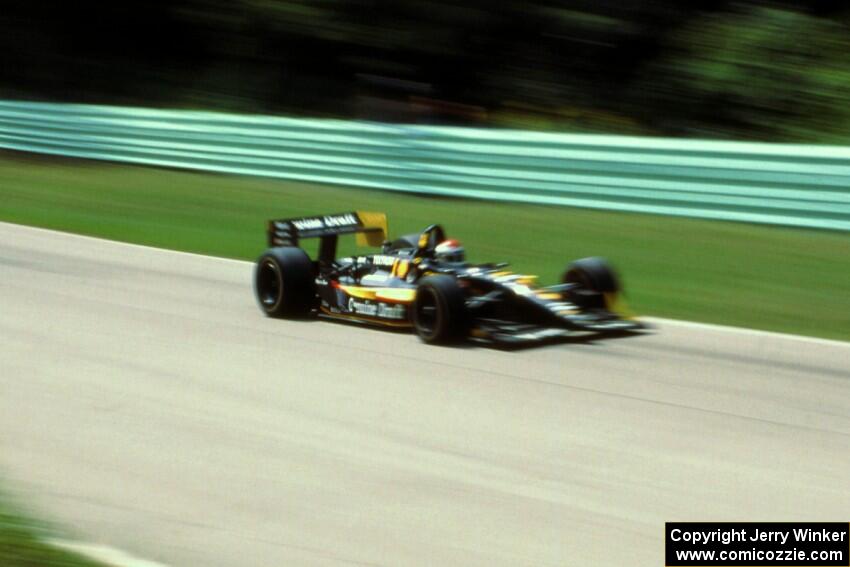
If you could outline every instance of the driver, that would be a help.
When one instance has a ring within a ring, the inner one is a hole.
[[[465,261],[465,250],[459,241],[452,239],[446,239],[435,247],[434,256],[438,262],[444,262],[459,263]]]

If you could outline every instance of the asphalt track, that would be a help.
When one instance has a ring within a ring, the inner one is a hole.
[[[598,565],[663,565],[663,522],[678,520],[849,520],[850,503],[850,344],[664,322],[649,336],[559,345],[516,352],[424,346],[414,336],[323,322],[289,322],[262,318],[252,296],[248,263],[156,250],[0,223],[0,476],[19,499],[69,529],[73,537],[109,545],[174,566],[389,565],[527,566]]]

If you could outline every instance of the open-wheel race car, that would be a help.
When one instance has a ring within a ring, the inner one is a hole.
[[[394,328],[413,329],[425,343],[448,343],[470,339],[503,345],[518,344],[568,336],[577,332],[608,334],[640,330],[644,325],[622,313],[619,307],[620,279],[602,258],[583,258],[567,266],[560,284],[546,287],[536,285],[534,276],[516,274],[506,269],[507,264],[473,264],[466,262],[463,248],[456,240],[448,239],[441,225],[433,224],[418,233],[387,240],[387,222],[384,213],[352,212],[269,221],[267,231],[269,248],[258,258],[254,280],[256,297],[263,312],[272,317],[305,317],[314,316]],[[359,245],[381,247],[378,253],[337,258],[338,236],[356,233]],[[299,245],[303,239],[319,238],[318,254],[314,261]]]

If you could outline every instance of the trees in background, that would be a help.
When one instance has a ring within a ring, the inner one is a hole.
[[[672,109],[670,113],[660,114],[657,128],[702,136],[740,135],[748,133],[776,140],[816,140],[826,142],[850,141],[850,31],[844,23],[802,12],[772,7],[739,5],[729,12],[710,14],[689,23],[670,37],[669,47],[658,60],[652,64],[642,82],[652,101]]]
[[[0,95],[41,99],[222,109],[226,110],[609,132],[783,140],[847,142],[850,37],[841,2],[809,1],[737,2],[710,0],[683,3],[675,0],[472,0],[465,2],[434,0],[130,0],[108,4],[49,0],[36,3],[8,2],[0,21]]]

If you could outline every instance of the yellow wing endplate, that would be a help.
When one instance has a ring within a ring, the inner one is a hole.
[[[377,212],[355,211],[362,224],[363,231],[356,234],[357,246],[366,246],[379,247],[387,240],[388,232],[388,221],[385,213]]]

